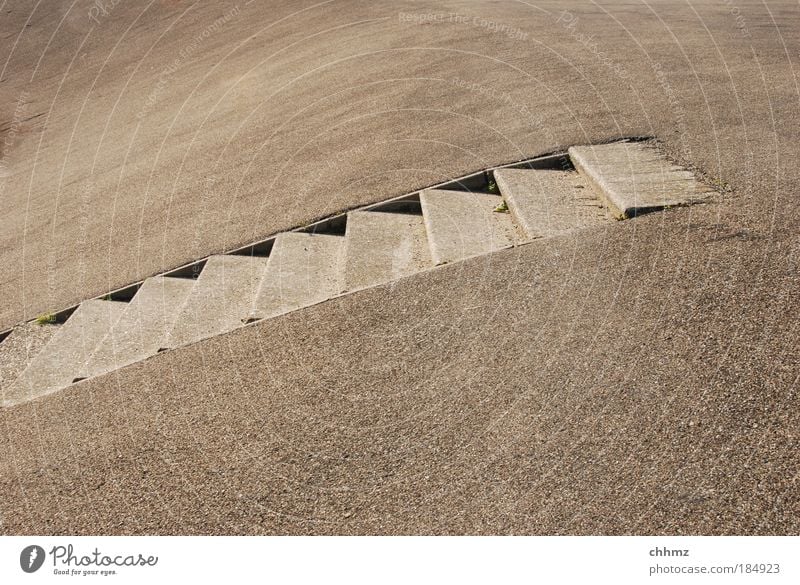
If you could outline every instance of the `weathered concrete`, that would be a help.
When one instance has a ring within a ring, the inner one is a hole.
[[[242,325],[242,319],[246,318],[267,264],[267,258],[230,255],[217,255],[209,258],[181,310],[167,338],[165,347],[173,348],[228,331]]]
[[[594,191],[580,175],[573,171],[514,169],[499,169],[494,172],[494,178],[514,220],[520,225],[528,237],[533,238],[550,236],[574,229],[596,225],[606,220],[607,215]]]
[[[512,246],[523,238],[514,226],[509,214],[494,211],[503,201],[501,197],[476,193],[441,190],[425,190],[420,195],[424,219],[433,260],[437,265],[487,253]]]
[[[161,277],[154,277],[146,280],[128,305],[126,310],[91,356],[82,370],[81,376],[86,378],[104,373],[145,358],[154,354],[162,347],[196,281],[190,279]]]
[[[485,167],[628,135],[657,135],[671,159],[728,183],[731,191],[715,202],[551,238],[414,275],[157,356],[0,413],[0,532],[7,534],[800,534],[800,496],[797,489],[799,408],[800,242],[800,108],[797,81],[800,29],[796,1],[737,2],[740,20],[726,3],[667,0],[641,5],[544,0],[540,2],[335,3],[320,5],[289,1],[241,3],[238,17],[198,43],[223,10],[217,3],[199,3],[182,17],[185,2],[118,3],[97,27],[77,5],[41,2],[33,12],[14,2],[0,19],[0,40],[9,58],[0,86],[8,121],[23,90],[26,116],[45,111],[46,130],[20,126],[12,145],[4,144],[5,189],[0,200],[0,309],[5,327],[209,254]],[[455,13],[521,29],[527,40],[465,22],[411,20],[410,16]]]
[[[30,321],[15,328],[7,338],[0,342],[0,396],[3,389],[13,383],[22,373],[33,359],[49,341],[62,325],[56,324],[38,324],[34,321]]]
[[[8,406],[52,393],[69,385],[80,375],[82,366],[124,312],[128,304],[114,301],[90,300],[82,303],[31,362],[19,378],[4,391],[3,406]]]
[[[570,147],[569,154],[577,170],[587,178],[599,196],[603,198],[618,217],[631,217],[643,212],[705,201],[712,195],[711,189],[697,181],[692,173],[671,163],[652,144],[641,142],[623,142],[591,146]]]
[[[341,286],[340,265],[344,238],[340,236],[289,232],[280,234],[277,238],[270,256],[268,265],[250,313],[250,318],[264,318],[277,315],[319,302],[337,294]]]
[[[433,266],[423,218],[419,215],[377,212],[350,212],[348,216],[344,257],[344,283],[343,290],[354,290],[397,279]]]

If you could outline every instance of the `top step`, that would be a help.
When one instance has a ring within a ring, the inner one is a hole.
[[[496,169],[494,173],[494,178],[514,218],[530,238],[553,236],[570,230],[596,225],[606,221],[606,214],[600,201],[594,191],[576,171],[515,169]]]
[[[504,202],[499,196],[467,192],[432,189],[420,192],[420,200],[433,261],[438,265],[488,253],[512,246],[522,240],[508,214],[494,211]]]
[[[128,303],[100,300],[89,300],[82,303],[31,362],[19,378],[5,390],[3,398],[3,405],[8,406],[54,392],[70,385],[75,379],[80,377],[83,365],[126,309]]]
[[[578,171],[586,176],[596,190],[607,202],[615,215],[621,218],[631,217],[644,212],[705,201],[710,197],[712,190],[697,181],[692,173],[682,169],[671,163],[651,144],[640,142],[620,142],[593,146],[570,147],[568,152],[573,164]]]
[[[242,325],[242,320],[246,318],[267,264],[267,258],[233,255],[216,255],[208,259],[182,308],[168,337],[165,347],[173,348],[226,332]]]

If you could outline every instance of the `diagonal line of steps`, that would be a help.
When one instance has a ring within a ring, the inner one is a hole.
[[[235,255],[217,255],[209,258],[181,309],[163,347],[173,348],[229,331],[241,325],[244,318],[246,318],[267,265],[267,258]]]
[[[601,224],[607,220],[606,214],[599,199],[583,178],[573,171],[517,169],[497,169],[493,174],[498,187],[514,219],[530,238],[548,237],[571,230]]]
[[[31,322],[1,333],[0,396],[5,407],[59,390],[78,380],[98,375],[151,356],[159,350],[181,346],[236,329],[249,321],[268,318],[322,302],[341,293],[386,283],[440,265],[498,251],[524,242],[602,223],[608,217],[603,207],[622,219],[648,211],[709,200],[714,192],[694,179],[693,174],[672,164],[650,142],[624,142],[568,149],[574,172],[560,154],[491,169],[318,222],[311,231],[285,232],[226,254],[213,256],[112,292],[107,298],[127,298],[135,291],[131,303],[94,299],[55,314],[62,325],[30,333]],[[502,195],[463,191],[467,189],[490,190],[489,172]],[[345,235],[330,235],[345,223]],[[178,277],[198,272],[197,280]],[[39,352],[32,358],[29,346]]]
[[[432,266],[432,262],[423,217],[419,215],[371,211],[357,211],[348,213],[345,241],[344,264],[344,285],[343,290],[350,291],[388,282],[416,273]]]
[[[177,319],[179,310],[184,304],[196,282],[192,279],[163,277],[158,276],[147,279],[138,290],[122,315],[82,369],[81,377],[87,378],[120,368],[155,354],[165,343],[166,337]]]
[[[68,386],[80,375],[82,366],[127,308],[127,303],[101,300],[89,300],[82,303],[31,362],[18,379],[6,389],[3,398],[4,406],[28,400],[54,392]]]
[[[626,218],[667,207],[691,204],[708,200],[712,193],[708,187],[698,182],[692,173],[671,163],[651,144],[639,142],[619,142],[601,145],[572,147],[567,150],[575,168],[589,180],[599,195],[603,197],[618,218]]]
[[[432,189],[420,192],[420,199],[432,257],[435,264],[439,265],[478,255],[486,254],[512,246],[522,240],[508,213],[499,213],[494,210],[503,202],[502,197],[477,193]]]
[[[258,319],[271,317],[320,302],[338,294],[341,288],[340,267],[344,237],[335,235],[288,232],[280,234],[276,239],[265,272],[250,312],[250,319]]]

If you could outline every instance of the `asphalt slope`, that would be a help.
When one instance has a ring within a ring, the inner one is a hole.
[[[65,61],[81,53],[66,41],[42,60],[29,111],[52,111],[43,129],[19,132],[5,151],[0,299],[5,324],[190,259],[357,204],[374,201],[490,165],[625,135],[656,135],[673,158],[693,168],[724,191],[714,203],[636,218],[460,263],[342,298],[153,358],[46,398],[0,412],[0,515],[5,533],[589,533],[796,534],[798,530],[798,178],[797,7],[788,4],[695,6],[679,3],[594,5],[487,3],[446,5],[330,3],[267,27],[302,5],[241,6],[238,24],[219,27],[159,86],[161,69],[226,10],[199,8],[176,21],[146,59],[142,57],[182,4],[153,3],[154,14],[129,38],[118,31],[131,15],[123,3],[97,28],[88,68],[63,76]],[[33,26],[37,41],[14,51],[0,88],[17,96],[47,37]],[[153,91],[161,86],[135,132],[131,125]],[[97,93],[86,93],[103,66]]]

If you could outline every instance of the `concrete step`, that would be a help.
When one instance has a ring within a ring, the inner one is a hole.
[[[242,320],[246,318],[251,307],[267,264],[267,258],[233,255],[217,255],[209,258],[181,309],[165,344],[165,348],[173,348],[229,331],[242,325]]]
[[[503,202],[502,197],[476,193],[432,189],[421,192],[420,199],[432,257],[435,264],[443,264],[509,247],[522,240],[508,213],[501,213],[493,211]]]
[[[157,276],[146,280],[138,290],[121,317],[92,355],[82,370],[82,377],[87,378],[105,373],[146,358],[156,353],[166,343],[166,338],[173,326],[181,309],[193,288],[195,281],[191,279],[163,277]]]
[[[494,171],[494,178],[512,216],[529,238],[534,238],[550,236],[574,229],[596,225],[606,220],[606,214],[602,203],[584,178],[575,171],[516,169],[499,169]]]
[[[271,317],[320,302],[338,294],[341,289],[341,260],[344,238],[340,236],[291,232],[278,234],[270,255],[268,265],[250,313],[252,319]]]
[[[569,155],[576,169],[586,176],[599,195],[605,199],[613,213],[619,218],[631,217],[644,212],[658,210],[665,207],[691,204],[708,200],[712,193],[711,189],[699,183],[691,172],[684,170],[668,161],[653,145],[642,142],[621,142],[609,144],[568,148]]]
[[[36,356],[45,346],[62,325],[58,324],[41,324],[31,321],[17,326],[0,344],[0,394],[18,378]]]
[[[357,211],[348,214],[344,253],[344,290],[355,290],[392,281],[433,266],[423,218],[419,215],[383,212]]]
[[[127,307],[127,303],[99,300],[89,300],[82,303],[30,363],[19,378],[4,391],[3,405],[8,406],[51,393],[66,387],[80,376],[83,365],[122,315]]]

